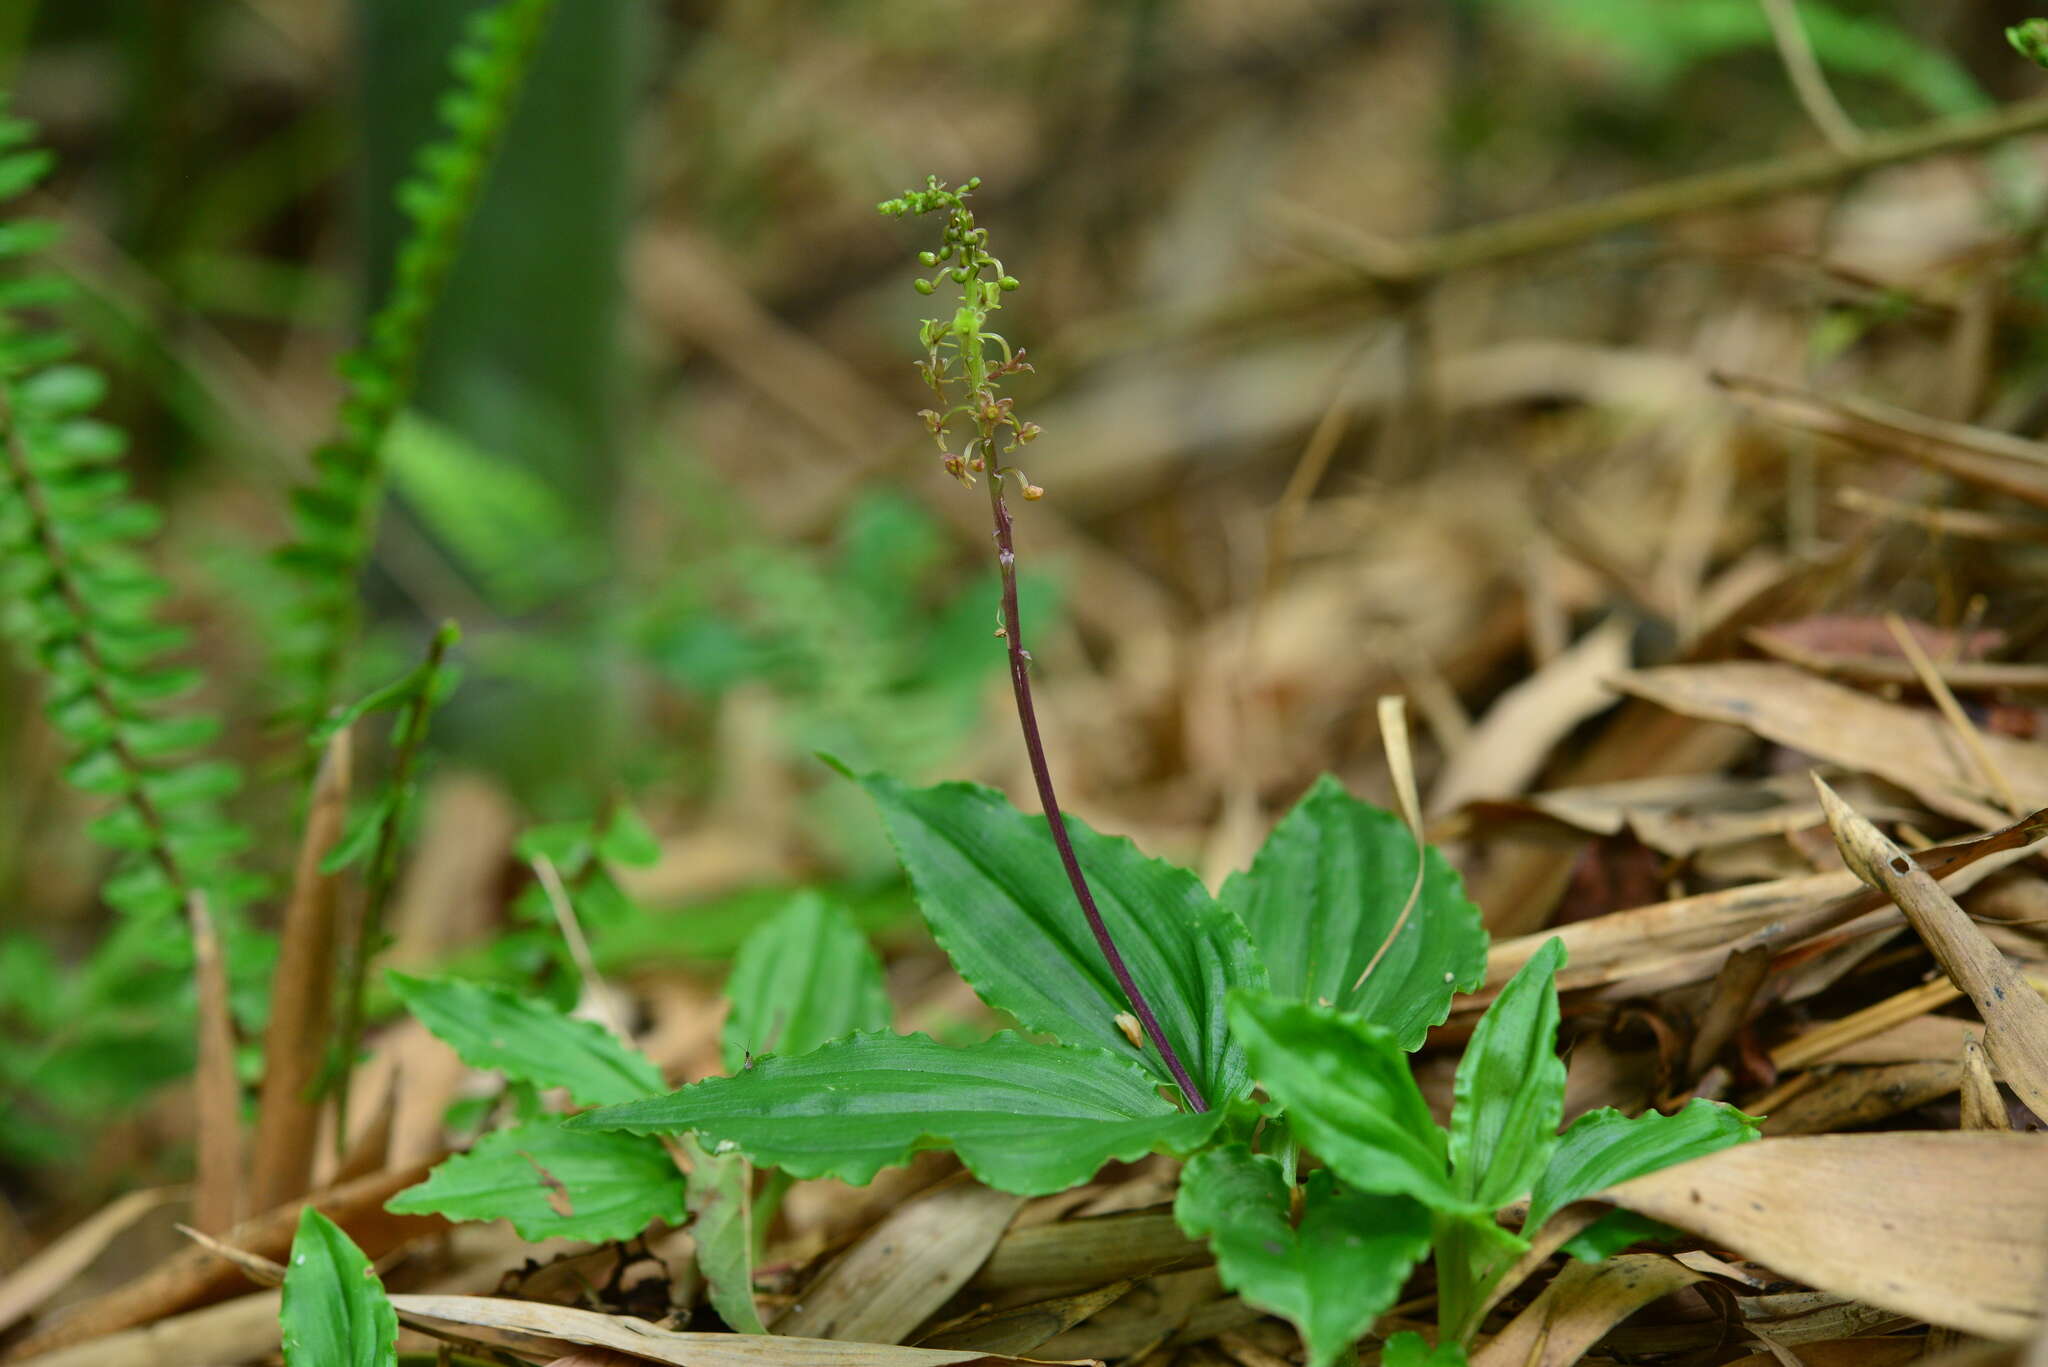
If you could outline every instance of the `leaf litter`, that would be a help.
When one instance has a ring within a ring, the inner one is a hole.
[[[2037,809],[2048,805],[2039,628],[2023,588],[2048,501],[2040,448],[1990,409],[1955,422],[1931,380],[1962,343],[1904,330],[1809,389],[1732,373],[1794,369],[1807,344],[1801,295],[1764,281],[1653,320],[1629,347],[1578,351],[1529,378],[1484,333],[1487,310],[1528,310],[1509,280],[1448,280],[1440,358],[1398,357],[1337,393],[1312,367],[1358,339],[1338,330],[1308,350],[1145,365],[1146,402],[1101,403],[1083,381],[1043,411],[1064,445],[1041,473],[1061,495],[1024,534],[1071,546],[1104,587],[1075,595],[1075,641],[1043,645],[1049,743],[1073,757],[1076,809],[1150,853],[1204,849],[1229,803],[1312,844],[1328,814],[1288,815],[1319,773],[1399,806],[1373,721],[1379,696],[1405,692],[1421,725],[1413,756],[1432,826],[1498,938],[1446,1018],[1405,1021],[1423,1047],[1418,1105],[1447,1116],[1480,1012],[1556,935],[1567,952],[1557,997],[1572,1074],[1563,1122],[1644,1096],[1671,1115],[1697,1097],[1767,1113],[1766,1139],[1583,1194],[1486,1306],[1478,1364],[1529,1364],[1697,1351],[1715,1361],[1891,1362],[1918,1358],[1933,1326],[2008,1343],[2040,1339],[2048,1279],[2048,915],[1994,915],[1997,906],[2048,908]],[[136,1267],[119,1246],[167,1195],[143,1192],[68,1211],[41,1254],[0,1281],[13,1361],[193,1363],[254,1359],[276,1348],[277,1297],[248,1291],[244,1272],[288,1256],[305,1195],[380,1271],[405,1326],[530,1361],[910,1367],[1034,1357],[1264,1367],[1302,1355],[1289,1329],[1230,1287],[1169,1211],[1174,1163],[1137,1144],[1092,1175],[1091,1201],[1128,1187],[1145,1206],[1089,1215],[1064,1192],[1025,1200],[979,1185],[953,1158],[924,1154],[864,1187],[799,1181],[760,1230],[675,1221],[650,1316],[586,1249],[550,1251],[560,1291],[486,1295],[520,1259],[440,1219],[386,1208],[444,1155],[448,1106],[484,1079],[424,1032],[401,1025],[379,1036],[396,1120],[357,1128],[359,1172],[315,1156],[292,1088],[267,1093],[247,1212],[204,1192],[206,1230],[242,1264],[196,1247]],[[731,367],[702,367],[704,440],[715,450],[796,449],[887,423],[896,405],[713,269],[730,307],[682,319],[649,301],[650,320]],[[769,782],[659,825],[665,860],[643,876],[673,900],[803,873],[795,793]],[[672,960],[621,974],[668,1084],[743,1068],[789,1027],[750,980],[721,1060],[718,975]],[[1132,1112],[1149,1112],[1157,1070],[1078,951],[1072,989],[1051,1002],[1012,998],[1028,1029],[1072,1020],[1121,1065]],[[822,1039],[958,1001],[927,937],[894,931],[882,944],[894,1001],[866,995]],[[454,867],[483,932],[508,924],[501,844],[432,818],[414,870]],[[1105,836],[1089,852],[1148,896],[1239,908],[1253,935],[1280,945],[1287,927],[1252,885],[1173,879]],[[536,1084],[629,1106],[650,1081],[607,1054],[597,1025]],[[800,466],[733,461],[759,500],[829,522],[849,490]],[[776,1335],[730,1334],[690,1263],[712,1238]],[[1269,570],[1261,531],[1294,455],[1320,426],[1345,460],[1286,497],[1286,542]],[[821,372],[810,389],[873,421],[762,410],[756,380],[796,364]],[[1424,1326],[1436,1288],[1423,1276],[1362,1328],[1363,1361],[1398,1361],[1392,1335]],[[1556,1250],[1620,1208],[1655,1221],[1640,1251],[1566,1262]],[[462,949],[432,906],[408,919],[402,894],[396,926],[411,971]],[[294,894],[291,948],[334,934],[315,851]],[[1415,402],[1435,407],[1443,458],[1404,470],[1394,420]],[[1160,957],[1215,1017],[1242,967]],[[636,269],[673,271],[710,253],[669,225],[650,229]],[[1180,381],[1235,394],[1227,434],[1193,421]],[[1233,1077],[1210,1018],[1175,1020],[1214,1081]],[[788,777],[788,765],[736,726],[723,740],[744,770]],[[517,1020],[511,994],[477,992],[443,1006],[450,1018]],[[1898,290],[1936,289],[1956,262],[1929,248],[1894,277]],[[277,1017],[297,1078],[313,1073],[316,1029]],[[1356,990],[1354,969],[1296,948],[1297,976]],[[1968,552],[1907,514],[1979,514]],[[1700,230],[1745,253],[1771,238],[1763,217]],[[1140,497],[1161,507],[1156,546],[1119,533]],[[1888,191],[1846,194],[1845,252]],[[970,776],[1017,790],[1015,764],[991,747]],[[1464,908],[1436,905],[1428,872],[1415,910],[1424,932]],[[547,1191],[533,1218],[580,1211],[575,1190]],[[278,981],[317,984],[319,956],[300,952]],[[901,817],[898,840],[970,844]],[[1925,614],[1908,625],[1918,658],[1884,626],[1892,610]],[[891,1133],[884,1158],[912,1158],[924,1132]],[[1303,1246],[1317,1231],[1306,1212],[1275,1212]],[[771,1179],[736,1164],[729,1187],[759,1193]],[[1385,858],[1414,847],[1390,820]],[[805,910],[797,935],[836,935]],[[1205,480],[1167,476],[1213,458]]]

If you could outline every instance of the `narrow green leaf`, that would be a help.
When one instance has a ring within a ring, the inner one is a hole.
[[[1562,1207],[1622,1181],[1641,1176],[1759,1137],[1761,1121],[1722,1103],[1696,1098],[1674,1115],[1647,1113],[1634,1119],[1608,1107],[1583,1114],[1566,1130],[1534,1188],[1526,1228],[1533,1233]]]
[[[369,802],[350,813],[343,833],[322,859],[320,867],[322,873],[332,875],[369,858],[397,800],[396,790],[385,789]]]
[[[1554,976],[1566,957],[1562,940],[1552,937],[1531,957],[1484,1013],[1460,1061],[1455,1078],[1449,1150],[1456,1188],[1473,1206],[1491,1211],[1527,1193],[1549,1160],[1561,1120],[1566,1070],[1555,1049],[1559,1008]]]
[[[422,979],[391,971],[387,978],[409,1011],[473,1067],[501,1070],[507,1077],[545,1087],[564,1087],[579,1105],[598,1105],[634,1100],[661,1091],[664,1084],[658,1069],[644,1056],[595,1023],[574,1020],[542,1002],[499,987],[450,978]]]
[[[913,790],[882,774],[860,779],[879,807],[927,922],[961,974],[984,1000],[1030,1029],[1072,1045],[1090,1045],[1141,1063],[1164,1084],[1172,1081],[1156,1048],[1133,1048],[1115,1019],[1130,1009],[1072,893],[1043,816],[1021,814],[993,789],[958,782]],[[1102,836],[1069,816],[1066,824],[1105,923],[1181,1059],[1217,1109],[1247,1092],[1249,1081],[1242,1051],[1230,1036],[1221,1003],[1232,988],[1263,988],[1265,975],[1242,925],[1187,870],[1145,856],[1127,839]]]
[[[385,1208],[399,1214],[437,1213],[456,1220],[508,1219],[521,1238],[532,1242],[557,1237],[599,1242],[633,1238],[656,1219],[678,1223],[685,1209],[685,1178],[659,1142],[642,1137],[599,1131],[565,1131],[558,1119],[545,1119],[484,1135],[470,1150],[442,1161],[424,1181],[393,1196]]]
[[[779,1167],[796,1178],[832,1177],[861,1186],[884,1167],[906,1163],[920,1150],[951,1147],[980,1181],[1024,1196],[1048,1194],[1085,1181],[1110,1159],[1130,1161],[1156,1150],[1185,1153],[1207,1139],[1221,1113],[1184,1114],[1160,1096],[1156,1080],[1130,1063],[1097,1050],[1043,1045],[1006,1033],[965,1048],[948,1048],[923,1035],[873,1033],[848,1036],[801,1056],[765,1058],[735,1076],[706,1079],[670,1095],[614,1106],[575,1117],[569,1126],[653,1133],[696,1132],[715,1153],[742,1152],[758,1165]]]
[[[1388,1339],[1382,1348],[1381,1367],[1467,1367],[1468,1360],[1464,1349],[1456,1343],[1442,1343],[1432,1346],[1414,1331],[1406,1331]]]
[[[726,989],[732,1004],[722,1038],[725,1069],[735,1073],[753,1056],[803,1054],[850,1032],[886,1030],[891,1016],[880,963],[848,912],[806,892],[750,936],[737,953]]]
[[[1433,1209],[1463,1212],[1472,1207],[1449,1183],[1444,1132],[1435,1122],[1409,1070],[1406,1052],[1390,1032],[1332,1008],[1283,1001],[1269,994],[1234,992],[1229,996],[1229,1023],[1248,1053],[1255,1078],[1286,1112],[1290,1124],[1347,1185],[1364,1192],[1411,1195]]]
[[[1243,920],[1265,963],[1276,997],[1334,1004],[1389,1030],[1406,1051],[1419,1048],[1429,1028],[1446,1019],[1454,992],[1476,989],[1484,976],[1487,940],[1478,909],[1465,897],[1460,876],[1434,847],[1425,850],[1423,887],[1409,918],[1362,984],[1358,981],[1393,929],[1412,889],[1417,855],[1413,836],[1398,816],[1353,798],[1332,776],[1323,776],[1272,831],[1250,868],[1227,879],[1219,899]]]
[[[660,844],[637,810],[622,801],[614,809],[599,841],[598,852],[602,858],[613,863],[636,868],[650,867],[660,858]]]
[[[712,1305],[733,1331],[748,1334],[767,1334],[753,1294],[753,1240],[750,1166],[741,1154],[712,1154],[686,1134],[678,1140],[692,1163],[688,1184],[688,1206],[698,1262]]]
[[[287,1367],[395,1367],[398,1320],[367,1258],[339,1227],[309,1204],[302,1212],[283,1285],[280,1318],[283,1354]]]
[[[1409,1197],[1372,1195],[1339,1189],[1325,1169],[1309,1176],[1299,1227],[1290,1222],[1290,1193],[1277,1160],[1236,1144],[1200,1152],[1184,1169],[1174,1215],[1185,1233],[1211,1242],[1223,1283],[1253,1305],[1284,1317],[1296,1326],[1308,1348],[1308,1367],[1329,1367],[1394,1303],[1414,1265],[1428,1252],[1432,1227],[1429,1211]]]

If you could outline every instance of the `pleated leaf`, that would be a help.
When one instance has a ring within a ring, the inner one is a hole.
[[[989,1005],[1066,1044],[1091,1046],[1139,1063],[1163,1084],[1173,1082],[1156,1047],[1133,1047],[1116,1021],[1129,1007],[1077,903],[1043,816],[1020,813],[993,789],[958,782],[914,790],[885,775],[870,775],[861,780],[879,807],[928,924],[960,973]],[[1250,1090],[1242,1049],[1230,1036],[1222,1004],[1230,989],[1263,987],[1265,974],[1242,924],[1185,869],[1143,855],[1128,839],[1102,836],[1069,816],[1067,828],[1106,925],[1179,1056],[1214,1107],[1220,1107]]]
[[[796,1178],[832,1177],[857,1185],[925,1150],[951,1148],[983,1183],[1018,1194],[1041,1196],[1086,1181],[1108,1160],[1133,1160],[1156,1150],[1185,1153],[1212,1133],[1219,1114],[1184,1114],[1160,1096],[1156,1080],[1131,1063],[1098,1050],[1037,1044],[1008,1033],[962,1048],[949,1048],[921,1035],[866,1033],[837,1040],[802,1056],[764,1058],[736,1076],[707,1079],[669,1095],[612,1106],[575,1117],[569,1126],[649,1133],[696,1133],[713,1153],[741,1152],[758,1165],[779,1167]]]
[[[1398,816],[1353,798],[1334,778],[1325,775],[1275,827],[1249,869],[1230,876],[1219,897],[1243,921],[1265,964],[1275,996],[1336,1005],[1389,1030],[1405,1050],[1419,1048],[1429,1028],[1446,1020],[1453,993],[1475,989],[1484,977],[1487,941],[1478,910],[1466,897],[1458,874],[1433,846],[1424,851],[1424,878],[1417,903],[1391,944],[1387,943],[1413,887],[1416,864],[1415,839]]]

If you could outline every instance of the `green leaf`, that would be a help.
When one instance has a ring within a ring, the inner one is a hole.
[[[1681,1232],[1662,1222],[1627,1210],[1613,1210],[1602,1216],[1563,1244],[1560,1251],[1581,1261],[1596,1263],[1624,1249],[1647,1240],[1683,1238]]]
[[[373,800],[350,813],[343,833],[322,859],[319,870],[324,874],[334,874],[370,857],[398,800],[396,790],[386,789],[379,793]]]
[[[803,1054],[846,1034],[887,1029],[891,1015],[880,963],[848,912],[806,892],[752,934],[738,952],[726,988],[732,1006],[722,1036],[724,1067],[737,1072],[752,1056]]]
[[[470,1150],[437,1164],[426,1180],[393,1196],[385,1208],[400,1214],[438,1213],[455,1220],[508,1219],[521,1238],[532,1242],[557,1237],[599,1242],[633,1238],[656,1219],[678,1223],[686,1206],[685,1178],[660,1143],[646,1138],[600,1131],[566,1131],[556,1119],[546,1119],[484,1135]]]
[[[738,1153],[719,1155],[708,1152],[687,1134],[679,1139],[692,1164],[688,1182],[688,1206],[698,1262],[712,1305],[733,1331],[749,1334],[767,1334],[753,1294],[753,1239],[750,1164]]]
[[[1557,1142],[1567,1070],[1555,1051],[1559,1008],[1554,976],[1566,957],[1562,940],[1552,937],[1529,959],[1482,1016],[1456,1070],[1449,1150],[1456,1188],[1473,1206],[1491,1211],[1525,1194],[1541,1174]]]
[[[733,1077],[709,1078],[669,1095],[588,1112],[568,1122],[572,1128],[624,1129],[644,1133],[696,1132],[717,1153],[737,1151],[798,1178],[832,1177],[861,1186],[886,1166],[904,1164],[922,1149],[952,1148],[980,1181],[1023,1196],[1049,1194],[1085,1181],[1110,1159],[1130,1161],[1153,1151],[1187,1152],[1207,1139],[1221,1113],[1185,1114],[1160,1097],[1156,1081],[1139,1068],[1098,1050],[1034,1044],[1007,1032],[966,1048],[948,1048],[923,1035],[856,1034],[800,1056],[766,1058]]]
[[[1412,1268],[1429,1249],[1432,1222],[1428,1210],[1406,1196],[1379,1196],[1340,1190],[1325,1169],[1309,1176],[1300,1226],[1290,1223],[1290,1192],[1278,1161],[1237,1144],[1200,1152],[1185,1168],[1173,1213],[1189,1236],[1209,1239],[1223,1283],[1253,1305],[1288,1319],[1303,1335],[1310,1367],[1326,1367],[1336,1361],[1397,1298]]]
[[[392,1367],[396,1362],[397,1319],[383,1288],[364,1255],[338,1226],[310,1205],[303,1209],[283,1285],[280,1319],[284,1360],[289,1367]]]
[[[1141,1063],[1163,1084],[1173,1081],[1155,1048],[1135,1049],[1115,1022],[1128,1006],[1075,900],[1043,817],[1021,814],[993,789],[958,782],[913,790],[882,774],[860,779],[879,806],[927,921],[959,972],[988,1004],[1015,1017],[1025,1028],[1073,1045],[1090,1045]],[[1221,1005],[1229,989],[1264,987],[1264,973],[1242,925],[1187,870],[1145,856],[1127,839],[1102,836],[1069,816],[1066,824],[1106,926],[1176,1051],[1215,1108],[1247,1092],[1250,1083],[1241,1049],[1231,1038]]]
[[[635,868],[650,867],[658,861],[661,852],[659,843],[637,810],[622,801],[613,810],[598,845],[598,854],[609,862]]]
[[[501,1070],[509,1078],[567,1090],[578,1105],[599,1105],[633,1100],[661,1091],[664,1083],[658,1069],[646,1058],[599,1025],[570,1018],[542,1002],[499,987],[450,978],[422,979],[391,971],[387,978],[409,1011],[473,1067]]]
[[[1289,1123],[1344,1182],[1359,1191],[1410,1195],[1436,1210],[1464,1212],[1472,1207],[1449,1183],[1444,1133],[1434,1120],[1410,1072],[1406,1053],[1390,1032],[1335,1009],[1284,1001],[1273,995],[1238,992],[1229,995],[1230,1026],[1244,1044],[1256,1079],[1286,1112]]]
[[[1533,1233],[1562,1207],[1616,1184],[1759,1137],[1761,1121],[1724,1104],[1696,1098],[1673,1116],[1653,1112],[1631,1118],[1609,1107],[1582,1114],[1564,1133],[1534,1189],[1526,1228]]]
[[[1382,1348],[1381,1367],[1467,1367],[1468,1360],[1464,1349],[1456,1343],[1441,1343],[1432,1347],[1418,1333],[1407,1331],[1388,1339]]]
[[[1393,929],[1413,886],[1416,862],[1415,838],[1397,816],[1352,797],[1333,777],[1323,776],[1272,831],[1249,870],[1231,875],[1219,897],[1244,922],[1269,972],[1272,992],[1283,998],[1332,1003],[1389,1030],[1406,1051],[1419,1048],[1429,1028],[1446,1019],[1454,992],[1474,990],[1484,978],[1487,940],[1478,909],[1465,896],[1459,875],[1434,847],[1425,850],[1422,890],[1407,921],[1362,985],[1358,981]]]

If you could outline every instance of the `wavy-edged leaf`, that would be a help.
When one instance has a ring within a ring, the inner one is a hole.
[[[310,1205],[304,1207],[283,1283],[280,1317],[283,1353],[287,1367],[392,1367],[396,1362],[397,1317],[368,1260],[340,1228]]]
[[[496,986],[450,978],[426,979],[390,972],[389,981],[410,1012],[473,1067],[501,1070],[507,1077],[545,1087],[564,1087],[578,1104],[595,1105],[628,1101],[661,1091],[665,1085],[658,1069],[645,1057],[593,1022],[574,1020],[542,1002]]]
[[[1207,1139],[1220,1113],[1184,1114],[1160,1096],[1156,1080],[1134,1065],[1098,1050],[1036,1044],[1007,1032],[965,1048],[948,1048],[923,1035],[855,1034],[800,1056],[765,1058],[736,1076],[707,1079],[671,1094],[591,1111],[568,1122],[571,1128],[623,1129],[639,1133],[697,1133],[713,1152],[742,1152],[759,1165],[779,1167],[795,1178],[833,1177],[859,1186],[885,1167],[906,1163],[920,1150],[950,1147],[986,1185],[1021,1195],[1045,1195],[1085,1181],[1110,1159],[1130,1161],[1156,1150],[1186,1152]]]
[[[1631,1118],[1610,1107],[1583,1114],[1565,1131],[1533,1191],[1526,1227],[1532,1233],[1564,1206],[1613,1185],[1759,1137],[1761,1121],[1724,1104],[1697,1097],[1674,1115],[1651,1112]]]
[[[1419,1048],[1429,1028],[1446,1020],[1454,992],[1474,990],[1484,978],[1487,942],[1478,908],[1466,898],[1460,876],[1434,847],[1426,848],[1421,892],[1409,918],[1362,984],[1358,981],[1393,929],[1414,884],[1416,841],[1399,816],[1356,799],[1334,778],[1325,774],[1273,829],[1249,869],[1229,876],[1219,899],[1242,919],[1267,968],[1272,992],[1282,998],[1331,1003],[1389,1030],[1406,1051]]]
[[[1268,994],[1236,992],[1229,997],[1228,1012],[1233,1031],[1243,1042],[1255,1076],[1305,1141],[1350,1187],[1367,1192],[1410,1195],[1436,1210],[1466,1212],[1474,1208],[1450,1183],[1445,1134],[1434,1120],[1410,1072],[1407,1055],[1391,1032],[1336,1009],[1285,1001]]]
[[[422,1182],[392,1197],[385,1209],[402,1214],[438,1213],[454,1220],[507,1219],[528,1242],[558,1237],[600,1242],[633,1238],[656,1219],[679,1222],[686,1204],[685,1179],[658,1140],[614,1132],[565,1130],[558,1119],[546,1119],[484,1135],[470,1150],[442,1161]]]
[[[726,1070],[739,1071],[751,1056],[805,1054],[828,1041],[854,1032],[886,1030],[891,1014],[879,960],[848,912],[806,892],[753,932],[738,951],[725,989],[732,1005],[721,1040]]]
[[[1141,1063],[1163,1084],[1173,1082],[1155,1048],[1135,1049],[1115,1021],[1129,1008],[1074,898],[1043,816],[1025,816],[993,789],[960,782],[913,790],[884,774],[860,779],[878,805],[934,935],[964,978],[989,1005],[1068,1045],[1089,1045]],[[1265,975],[1242,924],[1185,869],[1143,855],[1129,839],[1102,836],[1069,816],[1065,823],[1105,923],[1171,1043],[1214,1107],[1221,1107],[1250,1088],[1242,1051],[1230,1036],[1221,1003],[1232,988],[1263,988]]]
[[[1309,1176],[1299,1226],[1290,1221],[1290,1192],[1277,1160],[1235,1144],[1203,1151],[1186,1165],[1173,1213],[1190,1237],[1206,1238],[1214,1250],[1222,1282],[1250,1304],[1288,1319],[1303,1335],[1310,1367],[1326,1367],[1337,1360],[1397,1298],[1412,1268],[1430,1248],[1431,1216],[1427,1209],[1409,1197],[1372,1195],[1339,1189],[1326,1169]]]
[[[1557,1141],[1566,1077],[1565,1065],[1555,1052],[1559,1007],[1554,978],[1566,955],[1562,940],[1552,937],[1531,957],[1484,1013],[1460,1061],[1455,1076],[1449,1152],[1456,1188],[1473,1206],[1491,1211],[1525,1194],[1541,1174]]]

